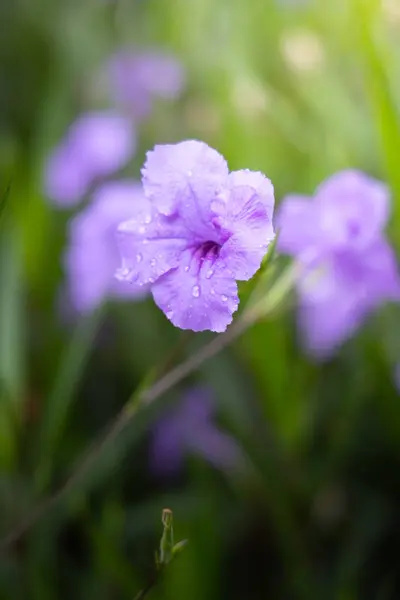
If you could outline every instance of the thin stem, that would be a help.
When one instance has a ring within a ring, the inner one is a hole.
[[[133,419],[139,411],[149,405],[226,347],[259,319],[271,314],[292,287],[298,275],[298,268],[296,264],[294,268],[287,269],[270,290],[267,296],[246,309],[226,333],[217,336],[207,345],[201,349],[195,354],[164,375],[155,383],[146,389],[140,388],[138,392],[132,395],[101,439],[91,445],[85,459],[80,461],[80,465],[60,489],[32,511],[20,524],[4,537],[0,544],[0,552],[4,552],[6,548],[17,541],[30,527],[63,499],[64,497],[89,470],[103,452],[104,448],[114,441]]]
[[[133,600],[141,600],[146,597],[149,592],[153,589],[158,582],[158,578],[156,573],[146,586],[146,587],[139,591],[137,595],[135,596]]]

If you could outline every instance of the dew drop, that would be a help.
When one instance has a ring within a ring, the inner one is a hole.
[[[221,298],[222,302],[226,302],[228,301],[228,297],[226,295],[222,295]]]
[[[213,289],[211,289],[211,295],[215,295],[215,290]]]
[[[166,316],[170,321],[173,318],[174,314],[172,310],[170,310],[166,312]]]
[[[153,267],[156,265],[156,260],[154,259],[153,258],[150,262],[150,266]]]
[[[119,269],[116,274],[117,278],[123,278],[128,276],[130,272],[130,270],[126,267]]]
[[[152,218],[150,214],[149,214],[144,217],[144,221],[146,224],[150,224],[152,220]]]
[[[206,278],[209,279],[211,278],[214,272],[213,269],[209,269],[206,274]]]
[[[189,266],[186,266],[184,269],[185,272],[188,272],[189,270]]]
[[[142,254],[138,253],[136,256],[136,262],[139,263],[141,262],[143,258]]]
[[[194,285],[192,289],[192,296],[196,298],[198,298],[200,295],[200,289],[198,285]]]

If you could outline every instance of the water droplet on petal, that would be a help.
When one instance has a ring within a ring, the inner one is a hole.
[[[186,266],[184,269],[185,272],[188,272],[189,270],[189,266]]]
[[[142,254],[138,253],[136,256],[136,262],[139,263],[141,262],[143,258]]]
[[[190,170],[187,171],[187,176],[190,177],[193,175],[192,171]]]
[[[130,270],[126,267],[118,269],[116,274],[117,278],[124,278],[128,276],[130,272]]]
[[[222,295],[221,298],[222,302],[226,302],[228,301],[228,297],[226,295]]]
[[[156,265],[156,260],[154,259],[153,258],[150,262],[150,266],[153,267]]]
[[[150,224],[152,220],[152,218],[150,214],[149,214],[144,217],[144,221],[146,224]]]
[[[144,226],[140,226],[138,229],[138,231],[140,234],[144,234],[145,232],[145,228]]]
[[[226,206],[224,202],[222,200],[218,199],[213,201],[212,200],[211,207],[212,212],[218,215],[221,215],[221,213],[224,213]]]
[[[209,269],[206,274],[206,278],[209,279],[210,279],[214,272],[213,269]]]
[[[194,285],[192,289],[192,296],[196,298],[198,298],[200,295],[200,289],[198,285]]]
[[[170,321],[173,318],[174,314],[172,310],[170,310],[166,312],[166,316]]]
[[[215,295],[215,290],[213,289],[211,289],[211,295]]]

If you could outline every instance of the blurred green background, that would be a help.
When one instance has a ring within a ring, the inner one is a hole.
[[[0,220],[0,534],[6,536],[69,477],[87,451],[151,369],[162,362],[182,336],[151,302],[112,304],[101,313],[74,323],[60,316],[63,276],[60,259],[66,240],[66,226],[70,213],[55,210],[42,194],[43,162],[76,115],[105,105],[92,76],[112,52],[129,43],[173,52],[186,69],[187,87],[176,103],[157,101],[150,117],[140,125],[139,149],[127,173],[137,177],[146,151],[155,144],[196,137],[223,153],[231,167],[263,170],[275,185],[277,202],[288,192],[311,193],[323,178],[344,167],[357,167],[389,182],[394,196],[390,236],[400,250],[400,131],[398,113],[400,97],[400,2],[396,0],[167,0],[0,0],[0,192],[7,201]],[[99,455],[90,469],[15,542],[2,549],[0,557],[0,598],[16,600],[97,599],[133,599],[151,576],[161,532],[161,510],[167,506],[174,511],[175,537],[191,540],[180,557],[171,564],[148,598],[200,600],[226,599],[383,600],[400,598],[400,406],[393,373],[400,355],[400,316],[396,308],[381,311],[329,361],[319,366],[306,359],[298,343],[293,310],[289,308],[272,319],[257,324],[232,345],[154,403]],[[234,438],[246,458],[245,470],[221,472],[199,456],[188,456],[180,475],[160,479],[149,469],[149,445],[154,424],[191,386],[201,383],[213,391],[219,427]],[[179,358],[193,353],[213,336],[201,333],[190,338]]]

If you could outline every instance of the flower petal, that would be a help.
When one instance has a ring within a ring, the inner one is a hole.
[[[217,332],[225,331],[232,320],[232,316],[238,306],[237,285],[232,275],[218,258],[214,263],[206,258],[201,262],[190,248],[182,253],[179,266],[157,280],[152,287],[152,291],[155,302],[173,324],[182,329],[189,329],[195,331],[211,330]]]
[[[325,231],[331,242],[336,246],[351,244],[355,247],[366,247],[377,235],[381,234],[389,215],[390,195],[387,186],[359,171],[348,169],[340,172],[329,178],[318,187],[316,194],[316,205],[321,207],[321,226]]]
[[[113,111],[87,113],[78,119],[71,128],[68,137],[68,143],[77,160],[81,160],[92,177],[105,176],[109,175],[125,165],[135,151],[136,142],[132,124],[129,119]]]
[[[349,290],[337,286],[330,294],[316,302],[303,302],[300,306],[299,312],[300,328],[306,349],[313,355],[322,359],[328,356],[341,344],[354,333],[364,319],[366,312],[365,306],[359,303]]]
[[[147,200],[147,207],[133,219],[120,224],[118,228],[118,245],[123,266],[117,271],[117,279],[131,282],[141,285],[155,282],[161,276],[178,266],[181,254],[187,247],[193,244],[193,240],[183,226],[180,218],[175,216],[167,217],[160,214]]]
[[[300,285],[300,323],[306,346],[313,353],[322,357],[330,353],[347,338],[351,336],[369,313],[387,301],[400,299],[400,282],[394,253],[386,241],[379,239],[368,250],[361,252],[347,251],[334,256],[318,278],[305,280]]]
[[[179,210],[183,218],[187,219],[189,228],[195,231],[202,230],[207,224],[209,228],[210,206],[213,199],[224,187],[228,174],[228,167],[226,161],[219,153],[202,142],[194,140],[190,140],[172,145],[158,145],[151,151],[147,153],[147,159],[142,172],[144,189],[146,194],[162,214],[170,215]]]
[[[117,52],[110,60],[107,67],[110,91],[116,103],[121,104],[131,111],[136,118],[146,117],[151,110],[153,96],[158,96],[167,99],[174,99],[181,93],[185,82],[185,75],[182,65],[171,55],[155,51],[139,52],[134,48],[128,49]]]
[[[310,251],[314,248],[320,248],[324,243],[325,233],[320,231],[319,222],[319,213],[310,197],[299,195],[288,195],[284,199],[279,207],[275,222],[278,233],[277,248],[281,252],[296,256],[302,253]]]
[[[141,89],[158,96],[167,99],[174,99],[179,95],[184,86],[184,71],[182,65],[171,55],[154,51],[140,53],[135,56],[135,65],[132,64],[135,74],[136,80]]]
[[[114,274],[119,262],[116,238],[116,230],[118,222],[133,215],[139,208],[141,202],[144,198],[141,186],[137,182],[130,180],[108,183],[98,189],[91,203],[70,222],[69,233],[70,238],[68,247],[65,257],[65,263],[68,279],[69,289],[74,307],[78,310],[83,312],[91,310],[103,301],[108,295],[115,295],[127,298],[136,297],[143,294],[143,288],[125,283],[115,282]]]
[[[62,206],[72,206],[78,203],[87,192],[91,184],[97,177],[108,176],[126,164],[134,152],[136,144],[132,123],[126,118],[112,111],[86,113],[78,118],[71,126],[64,140],[60,143],[49,157],[45,170],[44,179],[45,190],[50,199]]]
[[[187,431],[187,447],[196,455],[206,460],[215,468],[222,470],[229,470],[240,464],[243,459],[243,457],[237,444],[233,437],[229,436],[218,428],[212,423],[207,426],[195,426],[191,432]]]
[[[224,231],[231,231],[232,235],[222,246],[220,252],[220,258],[231,271],[236,279],[247,280],[251,278],[259,268],[268,246],[274,237],[274,233],[272,221],[272,214],[270,210],[271,200],[264,195],[260,195],[253,187],[238,185],[232,188],[229,199],[227,203],[225,216],[216,219]]]
[[[154,426],[150,450],[150,468],[155,474],[168,476],[179,472],[182,466],[185,454],[185,442],[181,422],[175,420],[175,415],[176,411],[172,411],[172,415],[163,418]]]
[[[115,265],[110,254],[98,240],[96,244],[91,241],[89,248],[81,239],[80,241],[71,241],[70,245],[66,254],[64,263],[67,272],[70,297],[74,308],[80,312],[89,312],[102,303],[108,294],[113,283],[113,274],[115,269]]]
[[[247,186],[253,188],[257,193],[258,198],[265,206],[271,219],[273,213],[275,201],[274,194],[274,189],[271,181],[261,172],[246,169],[242,170],[234,171],[229,174],[228,185],[232,188],[240,186]]]
[[[79,203],[86,193],[88,186],[88,176],[66,146],[60,144],[53,152],[48,159],[44,171],[44,183],[45,193],[48,198],[61,207],[72,207]]]

